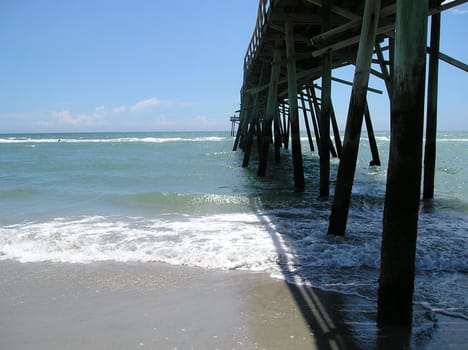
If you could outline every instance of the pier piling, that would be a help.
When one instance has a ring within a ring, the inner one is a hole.
[[[372,57],[380,11],[380,0],[367,0],[365,6],[355,72],[349,107],[342,152],[338,172],[334,199],[329,223],[328,234],[339,235],[344,235],[345,231],[349,208],[359,145],[367,92]]]
[[[275,135],[276,133],[275,141],[275,145],[277,145],[278,133],[277,117],[278,103],[278,86],[280,74],[281,52],[280,42],[277,39],[273,56],[273,60],[271,64],[270,82],[269,83],[266,111],[263,121],[263,136],[261,140],[261,147],[259,151],[259,163],[257,175],[260,176],[265,176],[267,164],[267,160],[269,151],[269,147],[272,142],[272,124],[275,120]],[[275,148],[275,160],[279,162],[279,149]]]
[[[432,199],[434,195],[434,181],[435,171],[436,149],[437,117],[438,82],[439,49],[440,43],[440,24],[441,18],[440,14],[436,14],[431,17],[431,36],[429,56],[429,65],[427,99],[427,108],[426,137],[424,157],[424,166],[423,199]]]
[[[291,125],[291,138],[293,162],[294,179],[295,189],[303,189],[305,184],[302,154],[300,136],[298,112],[297,93],[296,57],[295,56],[295,46],[293,26],[288,20],[285,24],[286,55],[287,61],[288,91],[289,117]]]
[[[331,83],[332,61],[332,54],[330,50],[322,56],[322,78],[321,101],[320,128],[322,137],[321,137],[320,141],[322,153],[320,157],[320,197],[325,198],[329,198],[330,165],[330,148],[331,142],[329,141],[331,113]],[[322,3],[322,32],[328,32],[331,28],[331,14],[332,0],[324,0]]]
[[[301,105],[303,112],[304,121],[306,128],[307,135],[309,146],[311,152],[314,152],[315,150],[313,143],[313,141],[310,128],[310,123],[309,125],[307,110],[305,102],[305,97],[303,92],[301,92],[300,95]]]
[[[366,101],[365,105],[364,114],[366,126],[372,157],[372,159],[369,164],[371,166],[380,166],[381,164],[380,158],[374,132],[370,115],[370,113],[367,101]]]
[[[391,110],[391,132],[389,162],[388,166],[381,254],[381,263],[378,296],[378,323],[384,326],[390,324],[408,326],[412,324],[412,302],[414,283],[416,242],[421,180],[425,85],[428,2],[424,0],[415,0],[411,1],[397,1],[394,74]]]

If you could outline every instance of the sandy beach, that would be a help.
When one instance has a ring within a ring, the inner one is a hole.
[[[239,271],[214,271],[152,263],[140,264],[113,263],[109,262],[88,264],[21,263],[2,261],[0,267],[0,349],[253,349],[393,349],[410,344],[412,348],[436,349],[464,349],[467,343],[467,321],[438,315],[426,315],[424,310],[415,310],[416,325],[411,335],[377,331],[375,324],[375,304],[362,299],[308,288],[299,288],[271,278],[265,274]]]

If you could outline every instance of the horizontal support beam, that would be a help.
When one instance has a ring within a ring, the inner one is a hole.
[[[312,57],[318,57],[330,51],[334,51],[338,50],[354,45],[358,43],[360,39],[360,34],[333,44],[327,46],[312,52]],[[391,31],[394,31],[395,25],[394,23],[382,26],[377,29],[377,35],[385,34]]]
[[[310,41],[313,45],[317,46],[320,41],[324,42],[333,35],[339,34],[350,30],[357,26],[361,26],[361,18],[360,18],[352,20],[353,21],[311,38]],[[336,51],[358,43],[360,35],[357,35],[350,38],[328,45],[312,52],[312,57],[318,57],[330,51]],[[462,4],[468,2],[468,0],[455,0],[446,4],[429,9],[429,15],[433,15],[444,11]],[[386,34],[393,37],[392,33],[393,33],[395,26],[395,21],[393,23],[381,26],[377,30],[377,35]],[[396,10],[395,3],[384,8],[380,12],[380,18],[384,18],[395,14]]]
[[[338,82],[349,86],[353,86],[353,84],[352,82],[341,79],[334,77],[331,78],[331,79],[336,82]],[[373,88],[368,87],[367,89],[370,93],[371,92],[379,94],[383,94],[383,91]]]
[[[466,72],[468,72],[468,65],[443,53],[440,52],[438,53],[439,59],[456,67]]]
[[[321,67],[317,68],[298,72],[297,75],[297,79],[300,80],[305,78],[309,76],[312,76],[319,73],[321,69]],[[251,88],[246,90],[246,93],[251,94],[256,94],[264,90],[266,90],[269,86],[268,84],[264,84],[259,86]],[[279,85],[287,83],[287,79],[286,77],[284,78],[279,80]]]
[[[347,23],[340,26],[334,28],[330,30],[319,34],[311,38],[310,41],[313,45],[317,46],[318,48],[326,46],[326,42],[331,40],[335,36],[344,33],[348,32],[351,30],[359,30],[362,22],[362,18],[358,16],[358,17]],[[395,14],[396,10],[396,5],[392,4],[381,9],[380,14],[380,18],[382,19],[388,16]]]

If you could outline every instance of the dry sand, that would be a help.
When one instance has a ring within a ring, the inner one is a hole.
[[[32,263],[24,264],[5,261],[0,263],[0,349],[48,349],[286,349],[396,349],[405,347],[431,349],[468,349],[467,321],[429,314],[423,310],[415,310],[416,327],[406,336],[400,332],[379,332],[375,326],[375,304],[360,298],[289,285],[260,273],[232,271],[213,271],[152,263],[138,264],[110,263],[74,264]]]

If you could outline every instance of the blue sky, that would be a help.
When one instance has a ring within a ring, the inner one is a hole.
[[[182,0],[178,1],[142,0],[70,0],[0,0],[0,132],[149,131],[228,130],[230,126],[227,118],[239,107],[239,91],[241,86],[243,59],[255,22],[258,2],[254,0]],[[440,68],[439,129],[444,130],[468,130],[468,74],[441,62]],[[468,45],[464,44],[468,35],[468,5],[464,4],[443,14],[442,23],[441,51],[468,63]],[[388,98],[384,95],[368,97],[377,130],[387,130],[389,125]],[[344,128],[350,88],[334,83],[335,107],[341,128]],[[341,78],[352,79],[352,70],[339,70],[334,75]],[[373,78],[370,85],[383,89],[383,84]]]

